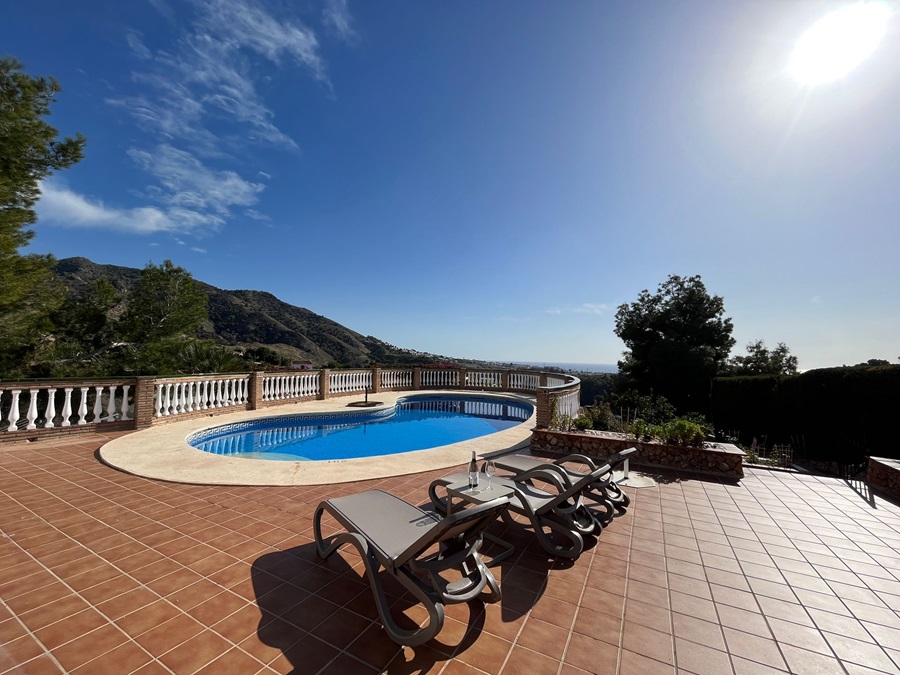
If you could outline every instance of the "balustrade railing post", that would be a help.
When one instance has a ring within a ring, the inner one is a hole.
[[[458,370],[458,385],[460,389],[465,389],[467,386],[467,369],[463,368]]]
[[[422,369],[418,367],[413,367],[413,390],[417,390],[421,389],[422,373]]]
[[[541,429],[549,428],[551,422],[552,412],[551,408],[552,404],[552,398],[550,394],[546,389],[539,388],[536,393],[536,428]]]
[[[133,416],[135,429],[142,429],[149,428],[155,420],[154,397],[156,382],[156,378],[151,376],[138,376],[135,385],[133,399]]]
[[[324,400],[329,398],[330,390],[330,369],[322,369],[319,374],[320,380],[320,389],[318,397],[318,400]]]
[[[256,410],[263,399],[262,390],[263,378],[258,371],[254,371],[249,374],[247,409],[250,410]]]
[[[507,370],[501,373],[501,389],[506,392],[510,391],[510,381],[511,371]]]
[[[539,387],[546,387],[547,383],[548,377],[546,373],[540,373],[539,378]]]
[[[377,367],[371,369],[371,378],[372,382],[371,387],[372,394],[379,393],[381,384],[381,369]]]

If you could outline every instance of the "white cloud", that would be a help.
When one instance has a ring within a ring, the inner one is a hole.
[[[349,10],[347,0],[326,0],[326,5],[322,12],[324,24],[332,30],[343,40],[347,42],[351,42],[356,39],[357,35],[352,26],[352,19]]]
[[[207,253],[207,250],[203,248],[197,247],[191,247],[191,250],[195,252],[203,254]]]
[[[108,229],[144,234],[181,230],[180,225],[163,210],[151,207],[124,209],[107,206],[102,201],[89,199],[72,191],[45,181],[42,185],[42,196],[37,206],[39,217],[64,226],[75,226]]]
[[[144,44],[141,36],[138,32],[131,31],[126,34],[126,40],[134,55],[143,60],[148,60],[152,58],[152,53]]]
[[[183,220],[196,220],[198,224],[208,218],[220,220],[230,215],[231,208],[235,206],[251,206],[257,202],[259,193],[264,189],[263,185],[247,181],[231,170],[215,170],[208,167],[191,154],[168,145],[160,145],[152,151],[133,148],[128,151],[129,156],[142,168],[160,181],[162,188],[156,199],[182,214]]]
[[[263,222],[270,222],[272,218],[254,209],[247,209],[243,212],[246,216],[253,220]]]
[[[545,310],[545,313],[556,315],[569,314],[579,314],[602,315],[606,313],[609,308],[607,304],[587,303],[582,303],[581,305],[565,307],[561,308],[557,307]]]
[[[265,144],[296,150],[298,144],[278,127],[256,84],[267,79],[270,68],[301,67],[330,92],[330,86],[316,33],[295,18],[267,10],[258,0],[186,0],[195,13],[175,19],[175,14],[166,0],[149,1],[180,33],[174,43],[151,52],[139,31],[126,32],[125,40],[142,65],[131,77],[138,90],[132,94],[111,96],[106,102],[127,111],[141,129],[157,139],[153,147],[132,147],[127,151],[132,160],[155,179],[153,183],[131,193],[152,202],[153,206],[129,209],[112,206],[48,182],[40,213],[49,220],[71,226],[102,227],[138,233],[167,232],[198,235],[220,229],[239,207],[248,217],[265,223],[269,218],[253,208],[265,186],[242,178],[237,172],[220,168],[226,162],[236,162],[249,145]],[[336,2],[328,5],[329,20],[337,31],[352,31],[346,3]],[[259,171],[259,179],[272,178],[267,172]]]

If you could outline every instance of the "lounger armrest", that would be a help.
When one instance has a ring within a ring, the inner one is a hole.
[[[572,483],[570,477],[564,469],[551,463],[546,463],[545,466],[538,467],[521,472],[510,478],[517,482],[521,482],[537,480],[553,485],[559,492],[563,492],[571,487]]]
[[[599,466],[595,458],[591,458],[582,454],[571,454],[553,461],[553,463],[561,466],[567,463],[577,463],[587,465],[590,471],[596,470]]]

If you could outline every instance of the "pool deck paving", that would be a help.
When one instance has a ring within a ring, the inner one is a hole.
[[[424,505],[428,483],[448,469],[336,484],[263,487],[194,485],[148,479],[112,468],[100,460],[99,448],[122,434],[95,434],[0,447],[0,673],[395,673],[625,674],[640,673],[750,674],[755,673],[900,673],[900,506],[870,493],[864,484],[825,477],[751,469],[739,484],[683,473],[658,473],[655,487],[627,488],[633,503],[576,561],[547,558],[524,527],[497,523],[495,533],[517,546],[515,554],[495,568],[504,596],[498,604],[469,603],[447,607],[445,627],[433,641],[416,648],[399,648],[382,631],[360,560],[349,553],[318,561],[312,534],[312,514],[320,500],[376,487]],[[393,608],[415,622],[424,619],[421,609],[396,593]]]

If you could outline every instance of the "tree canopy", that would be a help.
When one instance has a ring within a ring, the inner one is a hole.
[[[680,409],[702,410],[708,405],[703,393],[708,392],[710,378],[721,370],[735,341],[732,335],[732,320],[725,317],[724,301],[721,296],[710,295],[699,275],[688,277],[670,275],[658,288],[656,294],[644,289],[634,302],[620,305],[615,316],[615,332],[628,348],[619,364],[623,388],[635,388],[642,393],[654,392],[665,396]]]
[[[142,271],[137,289],[128,302],[128,307],[122,318],[124,333],[132,341],[144,343],[179,337],[196,337],[197,330],[202,322],[208,319],[207,296],[189,272],[175,265],[168,259],[160,265],[148,264]]]
[[[49,329],[48,315],[61,303],[61,294],[54,288],[50,274],[51,256],[23,255],[18,251],[34,236],[27,227],[37,221],[34,206],[40,195],[40,182],[53,172],[71,167],[82,158],[85,138],[80,134],[58,140],[58,130],[45,121],[60,89],[55,78],[33,77],[23,72],[24,66],[14,58],[3,56],[0,60],[0,333],[5,337],[0,359],[0,372],[13,372]]]
[[[732,375],[793,375],[798,373],[798,358],[790,354],[790,350],[785,343],[779,342],[777,346],[771,350],[767,349],[763,340],[757,340],[746,345],[747,355],[731,357],[726,367],[725,374]]]

